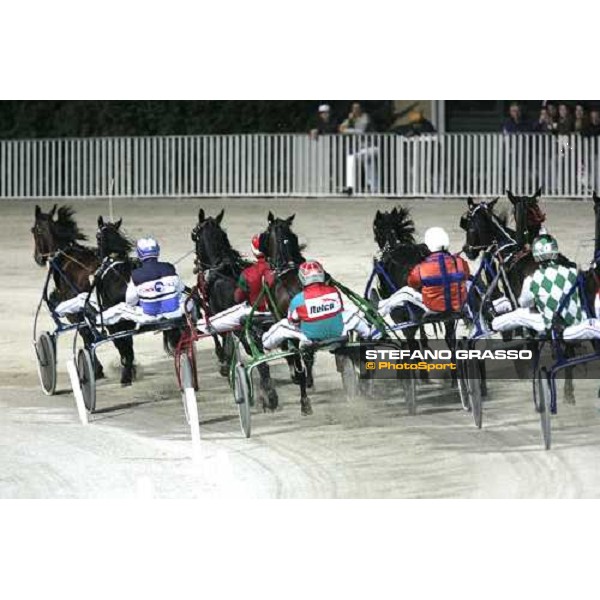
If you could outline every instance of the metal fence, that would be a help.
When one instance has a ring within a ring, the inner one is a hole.
[[[391,134],[343,135],[322,136],[315,140],[305,134],[102,138],[0,141],[0,198],[45,198],[139,197],[278,196],[325,197],[343,194],[350,188],[354,194],[389,197],[486,197],[502,195],[507,188],[518,194],[531,193],[541,185],[546,196],[588,197],[592,190],[600,188],[599,138],[542,134],[442,134],[408,138]]]

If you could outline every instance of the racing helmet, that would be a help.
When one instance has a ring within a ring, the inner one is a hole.
[[[430,252],[447,251],[449,248],[450,243],[448,234],[442,227],[432,227],[427,229],[424,235],[424,244],[429,248]]]
[[[325,273],[321,264],[317,261],[311,260],[313,261],[306,261],[299,266],[298,276],[303,287],[316,283],[323,283],[325,280]]]
[[[160,247],[156,239],[152,237],[146,237],[138,240],[136,246],[137,255],[140,260],[144,261],[151,258],[158,258],[160,254]]]
[[[555,238],[546,233],[534,239],[532,246],[532,254],[536,262],[542,262],[557,259],[559,252],[558,244]]]
[[[263,246],[261,236],[261,234],[255,234],[251,240],[251,249],[254,256],[258,258],[264,256],[264,252],[262,248]]]

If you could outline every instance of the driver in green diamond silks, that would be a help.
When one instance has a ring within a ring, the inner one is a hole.
[[[534,273],[526,278],[518,301],[520,308],[493,318],[492,327],[495,331],[506,331],[521,327],[528,328],[540,333],[550,330],[556,321],[557,312],[564,298],[568,297],[557,319],[564,328],[579,325],[583,319],[579,290],[573,288],[577,283],[577,268],[560,265],[557,261],[559,251],[556,239],[544,232],[532,242],[532,254],[539,267]]]

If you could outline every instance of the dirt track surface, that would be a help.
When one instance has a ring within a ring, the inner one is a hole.
[[[380,382],[375,398],[347,402],[331,356],[321,352],[317,358],[313,417],[300,417],[297,388],[290,383],[285,364],[273,368],[282,408],[275,414],[254,413],[252,439],[243,439],[226,380],[219,376],[210,342],[198,343],[200,424],[202,439],[202,460],[191,461],[191,446],[170,358],[163,354],[160,336],[143,335],[134,342],[140,378],[131,389],[118,386],[118,355],[110,345],[99,350],[109,378],[98,383],[98,410],[86,428],[79,423],[64,364],[71,353],[70,337],[61,339],[58,352],[59,394],[48,398],[39,390],[31,341],[33,317],[46,271],[33,263],[32,226],[35,201],[1,203],[0,244],[4,284],[0,292],[2,361],[0,365],[0,498],[229,497],[375,498],[452,497],[597,497],[600,493],[600,475],[596,465],[600,457],[600,417],[596,381],[576,381],[576,406],[559,405],[559,415],[553,419],[553,450],[543,451],[540,430],[528,382],[490,382],[490,399],[484,406],[484,429],[476,430],[469,414],[462,411],[457,394],[441,382],[419,387],[418,414],[409,418],[400,392]],[[211,215],[226,207],[224,223],[234,246],[245,252],[252,234],[264,229],[269,209],[280,217],[296,213],[294,229],[309,246],[305,255],[320,259],[338,279],[362,293],[374,249],[371,225],[376,208],[389,209],[398,202],[354,200],[214,200],[115,200],[115,215],[124,217],[124,226],[132,238],[151,233],[159,237],[165,259],[176,260],[193,248],[189,235],[201,206]],[[546,204],[549,228],[559,239],[563,253],[582,261],[592,253],[588,240],[593,236],[593,212],[590,203],[554,201]],[[432,225],[445,225],[456,249],[463,242],[457,223],[466,203],[457,201],[414,201],[401,203],[411,207],[419,234]],[[79,224],[93,238],[98,214],[108,215],[107,201],[74,201]],[[193,282],[190,256],[177,265],[187,283]]]

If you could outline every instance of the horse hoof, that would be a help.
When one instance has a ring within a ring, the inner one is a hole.
[[[309,398],[303,398],[305,399],[301,399],[301,412],[302,416],[308,416],[313,414],[313,410]]]
[[[271,412],[274,412],[278,407],[278,396],[277,391],[273,389],[269,391],[268,396],[268,407]]]
[[[220,365],[219,371],[220,375],[224,377],[228,377],[229,375],[229,369],[227,365]]]
[[[574,405],[576,404],[575,397],[573,396],[565,396],[565,404],[570,405]]]

